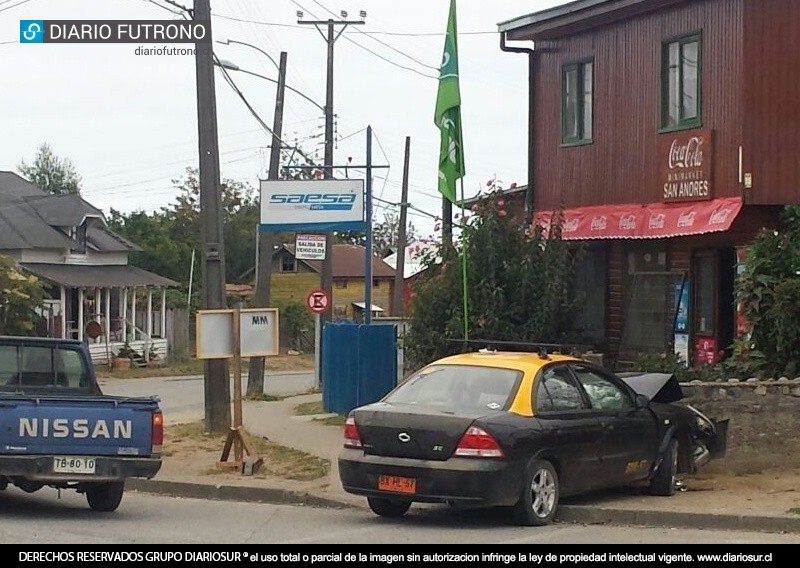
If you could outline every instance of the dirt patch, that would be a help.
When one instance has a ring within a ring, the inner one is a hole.
[[[180,475],[187,477],[218,476],[240,476],[240,471],[219,464],[226,439],[225,435],[213,435],[205,432],[203,421],[190,423],[166,426],[162,452],[163,464],[159,479]],[[277,444],[263,437],[255,436],[243,430],[243,435],[251,455],[261,457],[264,461],[252,477],[258,479],[277,478],[302,482],[324,479],[330,471],[331,464],[328,460]],[[235,457],[232,449],[228,461],[232,463]]]

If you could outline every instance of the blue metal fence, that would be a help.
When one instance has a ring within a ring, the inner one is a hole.
[[[397,329],[395,325],[361,325],[353,323],[333,323],[324,325],[323,334],[322,375],[324,379],[323,386],[323,404],[325,411],[346,414],[355,407],[377,401],[387,393],[397,384]]]

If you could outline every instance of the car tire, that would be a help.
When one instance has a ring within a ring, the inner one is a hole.
[[[678,439],[672,438],[669,442],[663,456],[663,459],[650,483],[649,490],[652,495],[665,496],[672,496],[675,492],[678,461]]]
[[[411,504],[411,500],[373,497],[368,497],[368,503],[371,510],[376,514],[382,517],[393,518],[398,518],[403,516],[409,509]]]
[[[86,490],[86,496],[88,504],[92,510],[100,512],[111,512],[116,510],[121,502],[124,491],[124,481],[114,482],[92,484]]]
[[[552,523],[558,506],[560,492],[558,475],[552,463],[546,460],[535,460],[528,465],[525,470],[523,488],[518,502],[514,507],[514,514],[519,524],[526,526],[543,526]]]

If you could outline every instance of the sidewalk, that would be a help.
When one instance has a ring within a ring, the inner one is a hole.
[[[301,482],[277,478],[256,478],[235,473],[215,475],[190,473],[184,468],[174,467],[166,456],[161,472],[152,480],[129,480],[127,487],[132,490],[197,498],[223,499],[335,507],[356,507],[368,511],[366,499],[343,492],[338,476],[337,457],[342,445],[341,426],[329,426],[311,416],[296,416],[293,409],[300,403],[321,400],[321,393],[295,396],[276,402],[243,401],[243,422],[247,431],[254,435],[263,436],[274,442],[329,460],[330,470],[327,477],[313,482]],[[587,524],[615,524],[720,529],[736,529],[775,532],[800,532],[800,515],[788,512],[800,505],[800,492],[765,493],[756,496],[730,491],[698,491],[689,489],[668,498],[637,494],[635,490],[610,491],[583,497],[561,500],[557,521]],[[430,507],[435,505],[414,504],[414,507]]]

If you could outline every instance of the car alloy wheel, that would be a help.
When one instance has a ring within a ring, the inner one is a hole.
[[[665,496],[672,496],[675,492],[676,480],[678,465],[678,439],[672,438],[669,442],[666,449],[661,463],[660,463],[650,484],[650,493],[654,495]]]
[[[529,526],[540,526],[549,524],[554,520],[559,498],[559,483],[558,476],[552,464],[545,460],[536,460],[526,468],[525,481],[521,497],[514,509],[518,520],[521,524]]]

